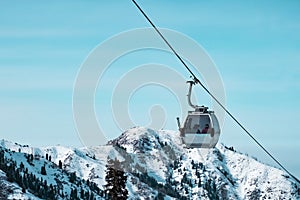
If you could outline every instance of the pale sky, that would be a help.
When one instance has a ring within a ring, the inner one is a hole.
[[[227,108],[290,170],[300,177],[300,162],[294,158],[300,153],[300,134],[298,128],[300,108],[300,5],[299,1],[219,1],[208,2],[200,1],[148,1],[137,1],[158,27],[172,29],[188,36],[204,48],[214,62],[222,78],[226,94]],[[148,23],[130,1],[0,1],[0,136],[5,139],[35,146],[55,145],[82,146],[76,130],[73,118],[72,103],[73,85],[81,65],[92,50],[107,39],[122,32],[138,28],[150,27]],[[162,104],[168,117],[165,129],[177,130],[175,118],[179,111],[171,94],[159,87],[151,87],[136,92],[129,103],[129,109],[137,125],[147,125],[149,105]],[[145,51],[126,57],[108,71],[103,81],[113,81],[119,79],[131,66],[154,62],[172,66],[188,79],[188,75],[176,58],[158,51]],[[270,160],[266,159],[256,145],[227,116],[220,140],[224,144],[235,147],[266,162],[273,164]],[[99,88],[95,96],[97,116],[110,115],[110,92]],[[107,139],[115,138],[121,133],[112,121],[104,124],[112,130]],[[210,100],[199,88],[195,94],[198,99]],[[117,68],[124,64],[124,68]]]

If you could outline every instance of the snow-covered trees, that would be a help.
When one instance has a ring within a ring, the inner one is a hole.
[[[119,160],[115,159],[108,158],[107,168],[106,175],[105,179],[107,183],[105,186],[105,193],[107,198],[115,200],[116,199],[120,200],[125,199],[123,200],[127,199],[128,193],[126,186],[127,177],[122,169],[121,163]]]
[[[53,163],[49,162],[44,158],[36,159],[32,154],[18,153],[5,149],[0,146],[0,170],[4,172],[7,178],[7,181],[15,183],[22,189],[22,193],[26,193],[29,192],[37,197],[44,199],[78,199],[81,195],[85,197],[81,199],[93,200],[103,196],[103,191],[98,187],[96,183],[92,182],[87,182],[79,177],[77,177],[75,172],[72,173],[64,170],[59,169],[58,166]],[[7,199],[7,195],[2,195],[0,191],[0,199]],[[50,176],[54,176],[55,183],[47,182],[53,178]],[[70,192],[68,192],[68,187],[64,186],[70,186]],[[19,164],[16,159],[22,160]],[[7,191],[8,194],[13,191]],[[48,156],[49,161],[51,156]],[[66,177],[69,177],[69,183],[68,180]],[[49,172],[45,170],[49,170]]]

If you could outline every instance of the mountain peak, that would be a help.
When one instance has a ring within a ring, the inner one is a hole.
[[[127,152],[131,153],[135,152],[136,153],[145,153],[146,151],[159,150],[163,149],[168,143],[171,144],[180,142],[179,137],[177,137],[178,132],[167,131],[167,132],[163,130],[156,131],[152,129],[143,127],[134,127],[124,132],[117,138],[108,142],[109,145],[116,145],[121,146],[127,149]],[[173,146],[177,148],[178,145]]]

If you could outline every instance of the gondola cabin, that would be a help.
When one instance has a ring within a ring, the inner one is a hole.
[[[187,117],[185,121],[184,126],[181,130],[181,134],[183,142],[186,146],[186,147],[195,148],[214,148],[217,143],[219,139],[220,134],[220,130],[218,121],[213,111],[209,111],[208,112],[207,107],[200,107],[193,111],[189,111]]]
[[[220,127],[216,116],[213,111],[208,111],[208,107],[193,105],[190,99],[193,82],[189,81],[190,85],[189,93],[188,98],[189,105],[195,109],[194,111],[189,111],[183,126],[181,129],[180,125],[179,118],[177,118],[180,134],[183,144],[188,148],[214,148],[217,143],[219,139],[220,133]]]

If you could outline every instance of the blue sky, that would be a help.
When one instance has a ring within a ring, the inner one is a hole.
[[[214,61],[223,80],[226,93],[228,109],[280,160],[300,178],[300,163],[293,156],[300,153],[300,133],[296,125],[299,123],[300,102],[300,3],[296,1],[253,1],[249,2],[235,1],[224,2],[220,1],[207,2],[201,1],[161,1],[157,2],[140,0],[139,4],[159,27],[176,30],[192,38],[204,48]],[[81,65],[90,52],[98,45],[110,37],[126,30],[150,26],[134,6],[132,2],[128,1],[54,1],[50,2],[34,1],[1,1],[0,12],[0,130],[1,138],[37,146],[59,144],[73,146],[82,146],[73,122],[72,103],[73,85]],[[176,103],[171,95],[161,88],[149,87],[132,97],[129,106],[136,123],[142,125],[147,124],[147,110],[150,104],[168,104],[165,109],[171,119],[166,125],[166,129],[177,129],[173,120],[176,116]],[[230,119],[226,118],[220,141],[253,155],[267,162],[271,163],[255,145]],[[188,77],[176,59],[170,55],[166,56],[161,52],[145,51],[134,57],[129,55],[127,59],[136,58],[136,63],[140,64],[152,62],[168,64]],[[100,99],[107,91],[98,88],[96,96],[97,115],[107,115],[109,99]],[[114,80],[131,68],[128,64],[127,68],[112,68],[111,74],[107,72],[105,80]],[[117,137],[120,132],[110,122],[105,125],[112,126],[112,132],[109,138]],[[196,96],[200,99],[209,99],[201,89],[197,89]],[[160,98],[150,94],[158,92]],[[120,60],[119,66],[127,62],[125,57],[124,63]],[[147,101],[142,99],[147,96]]]

